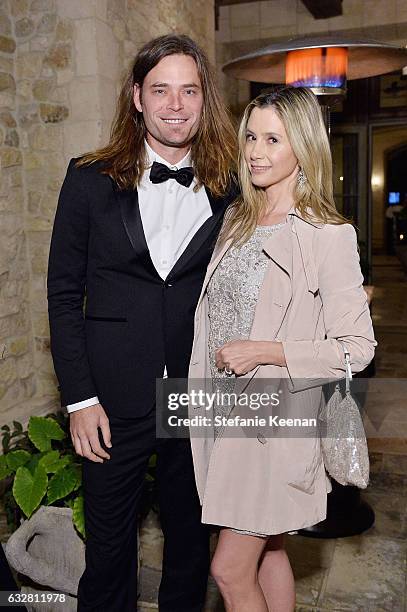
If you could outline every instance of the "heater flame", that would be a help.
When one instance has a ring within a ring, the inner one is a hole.
[[[291,51],[287,52],[286,63],[286,83],[294,86],[315,87],[324,87],[345,88],[348,62],[348,49],[340,47],[329,47],[327,48],[314,48]]]

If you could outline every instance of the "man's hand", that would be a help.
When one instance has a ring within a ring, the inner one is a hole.
[[[77,453],[95,462],[103,462],[103,458],[110,459],[110,455],[101,447],[98,434],[98,427],[101,428],[104,444],[111,448],[111,434],[109,424],[109,420],[101,404],[94,405],[80,409],[70,413],[70,431],[73,444]]]

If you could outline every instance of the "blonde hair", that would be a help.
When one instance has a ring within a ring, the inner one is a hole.
[[[239,143],[238,166],[241,195],[228,210],[221,234],[222,242],[231,236],[234,244],[244,243],[252,234],[262,214],[266,211],[267,201],[264,189],[256,186],[252,183],[251,175],[245,158],[246,132],[249,118],[254,108],[273,108],[284,125],[291,147],[301,169],[307,179],[303,184],[296,182],[293,194],[296,212],[306,220],[321,223],[341,224],[351,222],[337,211],[333,196],[332,173],[332,159],[328,137],[320,106],[316,97],[309,89],[303,87],[277,86],[267,93],[262,94],[249,103],[245,110],[240,124],[238,139]]]

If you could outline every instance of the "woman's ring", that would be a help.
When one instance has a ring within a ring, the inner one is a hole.
[[[226,375],[229,376],[233,375],[234,371],[233,373],[233,370],[232,370],[227,367],[225,367],[225,371],[224,369]]]

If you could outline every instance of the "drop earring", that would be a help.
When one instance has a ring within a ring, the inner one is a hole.
[[[299,187],[303,187],[307,181],[307,179],[301,167],[297,175],[297,182]]]

